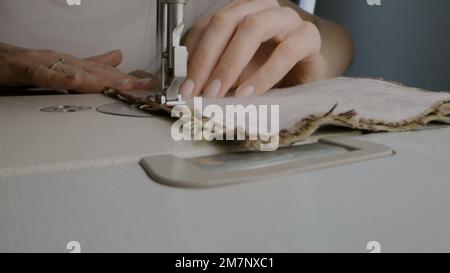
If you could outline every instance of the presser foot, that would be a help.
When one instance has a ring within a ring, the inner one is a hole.
[[[177,98],[175,99],[171,99],[169,100],[167,96],[163,93],[158,93],[154,96],[153,101],[156,103],[160,105],[174,106],[178,105],[182,105],[186,104],[181,95],[177,95]]]
[[[181,94],[179,94],[179,90],[185,79],[181,77],[179,78],[174,78],[171,83],[167,90],[157,92],[153,99],[154,102],[160,105],[174,106],[178,105],[182,105],[186,104]]]

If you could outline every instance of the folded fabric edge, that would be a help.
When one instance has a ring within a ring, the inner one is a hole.
[[[318,130],[323,127],[330,126],[335,126],[371,132],[393,132],[412,131],[422,129],[432,122],[440,122],[450,124],[450,100],[444,100],[437,103],[422,114],[410,118],[410,119],[393,122],[388,122],[380,120],[375,120],[363,118],[358,118],[357,112],[351,111],[337,114],[333,114],[336,105],[327,114],[315,114],[301,120],[292,128],[280,131],[280,147],[287,147],[306,140],[313,135]],[[242,148],[249,150],[258,151],[264,142],[257,140],[248,140],[241,143]]]

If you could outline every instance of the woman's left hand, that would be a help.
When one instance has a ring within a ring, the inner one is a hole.
[[[188,67],[188,77],[181,88],[181,93],[186,97],[200,96],[213,97],[223,97],[232,89],[236,88],[235,95],[245,97],[259,95],[276,86],[291,86],[323,78],[326,62],[320,52],[321,46],[321,37],[318,29],[313,23],[305,21],[301,18],[298,12],[291,8],[283,7],[275,0],[238,0],[232,2],[211,16],[196,22],[186,37],[186,45],[190,55]]]

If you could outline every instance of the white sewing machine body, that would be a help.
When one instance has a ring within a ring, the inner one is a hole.
[[[366,247],[369,242],[378,242],[384,252],[411,251],[450,251],[448,208],[450,191],[450,144],[450,128],[436,129],[414,132],[358,136],[355,138],[389,146],[396,151],[395,156],[388,157],[304,173],[296,173],[239,184],[199,189],[190,189],[166,186],[155,182],[149,177],[139,163],[143,157],[168,154],[184,158],[221,154],[228,151],[226,146],[202,142],[174,142],[170,136],[171,121],[164,118],[143,118],[108,115],[97,112],[96,108],[115,101],[101,95],[73,95],[69,96],[0,97],[0,252],[67,252],[66,245],[73,241],[79,242],[83,252],[184,252],[212,251],[217,252],[297,252],[308,251],[367,252]],[[40,111],[45,107],[68,105],[91,107],[87,111],[58,113]]]

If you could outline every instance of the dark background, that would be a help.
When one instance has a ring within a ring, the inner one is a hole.
[[[348,76],[373,77],[380,77],[390,80],[398,81],[410,85],[435,90],[450,90],[450,67],[449,63],[450,57],[450,0],[381,0],[382,6],[369,6],[366,0],[318,0],[316,12],[319,16],[338,22],[351,32],[356,46],[356,53],[354,62],[348,72]]]

